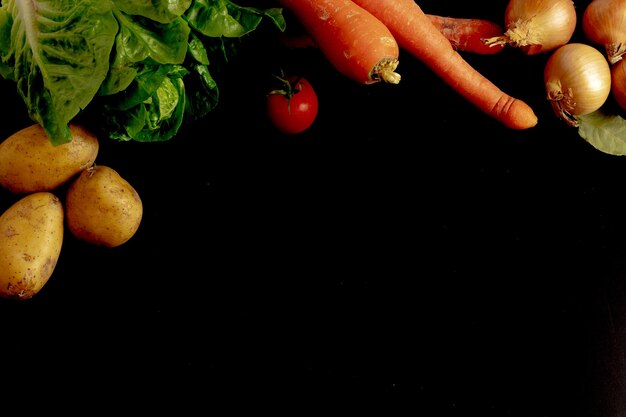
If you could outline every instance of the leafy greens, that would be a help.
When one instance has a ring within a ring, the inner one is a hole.
[[[237,42],[255,30],[264,18],[269,19],[281,32],[286,27],[281,9],[244,7],[227,0],[3,0],[0,9],[0,76],[14,82],[31,118],[43,127],[54,145],[71,141],[68,124],[79,116],[96,115],[110,138],[119,140],[164,141],[173,138],[184,122],[201,118],[217,105],[219,98],[218,86],[211,72],[213,62],[228,59],[228,54],[236,53]]]

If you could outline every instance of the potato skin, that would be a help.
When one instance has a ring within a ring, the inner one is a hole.
[[[64,214],[62,202],[58,197],[49,192],[36,192],[23,197],[7,209],[0,217],[0,297],[21,300],[29,299],[39,292],[48,281],[54,270],[61,252],[64,232]]]
[[[99,142],[96,136],[83,127],[73,124],[68,125],[73,139],[69,142],[61,145],[54,146],[49,139],[42,127],[38,124],[34,124],[16,132],[0,143],[0,185],[14,193],[29,193],[43,191],[51,191],[67,182],[81,171],[91,166],[95,162],[99,149]]]
[[[115,247],[127,242],[137,231],[141,223],[143,212],[143,205],[140,196],[131,184],[120,176],[118,172],[108,166],[100,165],[95,165],[83,171],[70,185],[65,196],[66,222],[69,230],[76,238],[98,246]]]

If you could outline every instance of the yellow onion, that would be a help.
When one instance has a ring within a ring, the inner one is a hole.
[[[616,103],[623,109],[626,110],[626,60],[620,60],[611,66],[611,91]]]
[[[612,64],[622,59],[622,55],[626,52],[626,0],[593,0],[587,7],[584,12],[582,20],[582,26],[585,36],[591,41],[605,48],[608,61]]]
[[[607,100],[611,92],[611,69],[608,62],[602,53],[592,46],[581,43],[570,43],[560,47],[554,51],[546,63],[544,70],[544,82],[548,98],[556,115],[571,126],[578,126],[577,116],[582,116],[598,110]]]
[[[576,10],[572,0],[510,0],[505,11],[505,32],[502,36],[486,39],[484,43],[492,45],[508,45],[519,48],[527,55],[532,55],[553,50],[569,42],[576,28],[577,18]]]

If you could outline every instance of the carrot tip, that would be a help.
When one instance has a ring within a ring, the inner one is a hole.
[[[388,58],[379,62],[373,69],[370,78],[374,82],[383,81],[387,83],[394,84],[398,84],[401,79],[401,75],[395,72],[396,69],[399,63],[399,60],[395,58]]]
[[[513,129],[522,130],[528,129],[534,127],[538,124],[538,118],[530,106],[524,102],[520,100],[516,100],[513,105],[513,107],[510,114],[514,114],[518,116],[517,117],[510,119],[507,126]]]

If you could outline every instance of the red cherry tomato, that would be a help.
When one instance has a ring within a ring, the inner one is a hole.
[[[282,88],[273,90],[267,95],[267,113],[270,120],[278,130],[286,134],[295,134],[303,131],[310,127],[316,118],[318,111],[318,99],[316,93],[310,83],[304,77],[290,77],[288,78],[278,78],[283,84]]]

